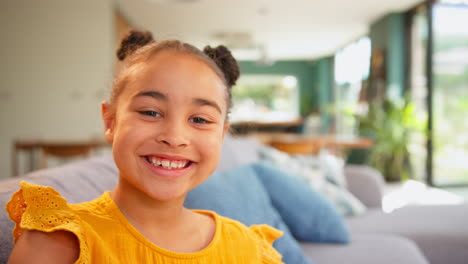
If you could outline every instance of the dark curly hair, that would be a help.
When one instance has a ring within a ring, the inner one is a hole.
[[[211,46],[206,46],[203,51],[206,54],[212,59],[225,75],[226,81],[229,86],[233,86],[236,82],[239,77],[240,73],[239,67],[235,59],[228,48],[222,45],[215,48],[209,47]]]
[[[110,102],[112,105],[122,90],[134,76],[136,67],[140,67],[142,63],[147,61],[157,53],[162,51],[169,50],[193,55],[201,59],[218,75],[226,86],[226,97],[228,108],[228,113],[232,103],[231,88],[236,82],[240,75],[240,71],[239,66],[236,60],[232,55],[228,48],[222,45],[215,47],[206,46],[203,51],[187,43],[182,42],[178,40],[166,40],[156,42],[150,32],[146,32],[131,30],[126,37],[122,39],[121,44],[116,54],[118,59],[123,62],[123,68],[115,79],[111,93]]]
[[[155,42],[155,41],[150,31],[143,32],[132,30],[127,35],[121,42],[120,47],[117,51],[117,56],[120,61],[123,61],[127,56],[131,54],[140,47],[147,45],[147,44]]]

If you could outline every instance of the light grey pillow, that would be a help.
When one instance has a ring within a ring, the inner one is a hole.
[[[259,154],[259,150],[262,144],[256,139],[251,137],[237,137],[227,134],[225,137],[222,148],[221,158],[216,171],[220,172],[232,169],[246,164],[253,163],[260,161]]]

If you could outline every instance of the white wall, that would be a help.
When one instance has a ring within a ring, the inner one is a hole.
[[[112,79],[112,68],[114,52],[114,8],[111,0],[82,0],[78,1],[64,0],[9,0],[0,2],[0,178],[10,177],[11,171],[11,150],[14,139],[38,139],[83,140],[91,138],[102,137],[102,127],[100,117],[100,103],[107,95]]]

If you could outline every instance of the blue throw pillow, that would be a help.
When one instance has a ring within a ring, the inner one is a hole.
[[[288,264],[304,263],[308,264],[312,263],[303,255],[301,248],[291,234],[287,226],[283,221],[278,213],[273,207],[266,191],[261,182],[257,179],[255,171],[250,164],[231,170],[218,173],[214,173],[207,181],[188,193],[185,203],[186,208],[197,209],[212,210],[219,214],[239,221],[248,226],[256,224],[267,224],[276,228],[284,232],[284,235],[275,241],[273,245],[278,252],[283,255],[283,261]]]
[[[272,204],[277,210],[295,238],[302,241],[324,243],[349,243],[349,233],[343,219],[329,201],[324,198],[317,192],[296,178],[285,173],[278,168],[265,164],[259,163],[252,165],[257,174],[258,179],[262,182],[270,197]]]

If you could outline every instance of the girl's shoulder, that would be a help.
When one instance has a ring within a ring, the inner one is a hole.
[[[207,211],[215,217],[217,228],[216,232],[220,232],[219,237],[222,242],[231,241],[236,241],[235,245],[239,246],[238,250],[242,252],[254,252],[260,256],[262,263],[269,264],[284,263],[281,262],[282,256],[276,251],[272,245],[274,241],[282,236],[283,232],[266,224],[254,225],[248,227],[242,223],[236,220],[219,215],[213,212]],[[257,249],[257,252],[253,251],[253,247]],[[238,253],[239,251],[233,251]]]
[[[77,218],[75,213],[69,206],[66,201],[56,190],[51,187],[38,185],[22,181],[20,184],[20,189],[14,193],[11,199],[7,204],[6,209],[10,217],[16,224],[13,233],[14,241],[18,239],[24,229],[51,232],[60,229],[74,231],[76,228],[76,222]]]
[[[77,263],[86,262],[86,257],[90,254],[85,254],[89,250],[85,237],[91,227],[83,222],[83,218],[91,217],[91,215],[103,213],[97,209],[101,203],[105,202],[104,195],[90,202],[79,204],[68,204],[65,198],[60,195],[61,194],[51,187],[38,185],[22,181],[19,190],[13,194],[11,200],[6,204],[6,209],[10,217],[15,224],[13,232],[13,238],[15,243],[22,234],[24,230],[40,231],[48,233],[56,231],[68,231],[78,238],[81,255]]]
[[[255,240],[262,240],[266,241],[271,244],[277,239],[283,235],[283,232],[269,225],[263,224],[253,225],[248,227],[239,221],[223,216],[216,214],[215,212],[205,211],[211,213],[215,218],[218,218],[216,222],[223,226],[223,231],[224,235],[235,234],[241,234],[246,236]],[[198,212],[203,212],[202,210]]]

